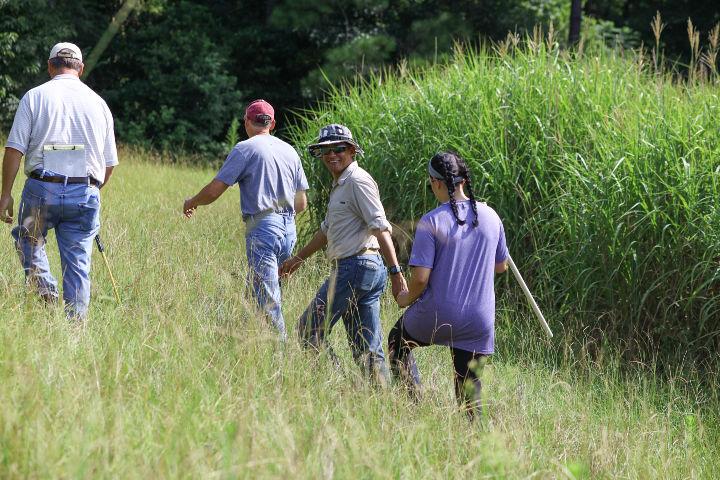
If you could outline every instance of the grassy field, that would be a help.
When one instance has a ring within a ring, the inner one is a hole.
[[[109,278],[99,255],[93,257],[93,306],[86,326],[66,322],[60,309],[48,309],[24,292],[23,281],[6,226],[0,249],[0,478],[531,478],[717,478],[720,474],[720,428],[717,374],[699,380],[687,369],[657,379],[654,364],[620,365],[620,353],[607,345],[586,356],[582,338],[566,336],[558,318],[551,319],[557,337],[545,341],[524,304],[509,301],[518,287],[508,280],[498,282],[499,302],[497,354],[485,373],[485,419],[472,426],[455,408],[448,353],[440,348],[420,349],[417,357],[427,390],[423,401],[415,405],[395,387],[383,392],[367,386],[350,359],[341,325],[333,333],[332,340],[344,363],[338,370],[325,357],[313,358],[291,341],[283,348],[256,315],[248,296],[243,235],[236,188],[188,221],[180,215],[182,200],[209,180],[211,171],[163,165],[126,153],[102,199],[103,233],[110,261],[120,287],[123,305],[115,305]],[[291,330],[329,267],[319,256],[285,286],[285,315]],[[383,299],[382,318],[386,333],[399,314],[388,295]],[[49,254],[58,273],[57,251],[51,236]],[[21,181],[17,182],[15,199],[19,199]]]

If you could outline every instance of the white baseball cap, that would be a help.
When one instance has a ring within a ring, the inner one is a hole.
[[[50,52],[49,59],[52,59],[58,57],[67,58],[71,58],[76,59],[82,62],[82,55],[81,51],[79,47],[72,43],[65,42],[61,42],[53,46]]]

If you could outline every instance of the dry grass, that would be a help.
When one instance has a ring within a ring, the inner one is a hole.
[[[414,405],[396,388],[380,392],[366,385],[349,358],[341,326],[331,338],[344,362],[338,371],[323,356],[316,361],[291,342],[283,349],[256,316],[246,294],[243,242],[235,189],[188,222],[179,216],[182,199],[209,180],[211,172],[162,165],[126,157],[103,196],[103,235],[124,303],[116,306],[107,275],[96,254],[90,322],[83,328],[67,323],[59,310],[48,310],[23,292],[21,275],[7,236],[0,249],[0,322],[0,478],[289,478],[713,478],[720,474],[717,383],[706,389],[688,375],[656,379],[651,366],[622,370],[620,357],[607,350],[600,361],[573,355],[567,345],[583,340],[565,335],[559,328],[553,344],[541,339],[525,308],[505,295],[509,286],[499,284],[498,354],[485,374],[486,419],[482,425],[469,425],[454,406],[448,353],[440,348],[421,349],[417,358],[428,391],[425,400]],[[285,314],[291,329],[328,269],[320,257],[285,286]],[[399,313],[387,297],[382,309],[385,332]],[[57,273],[57,251],[49,249]]]

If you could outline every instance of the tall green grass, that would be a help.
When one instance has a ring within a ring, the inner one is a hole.
[[[496,209],[505,222],[511,252],[555,330],[596,345],[613,342],[631,358],[649,358],[658,352],[665,359],[691,358],[716,363],[720,337],[720,131],[719,81],[716,74],[704,83],[679,81],[670,75],[651,69],[631,52],[567,53],[536,39],[514,45],[511,41],[494,50],[458,51],[451,62],[422,69],[399,68],[357,85],[330,90],[327,102],[300,115],[290,134],[297,145],[308,145],[324,123],[339,122],[349,126],[367,153],[359,162],[377,179],[390,219],[398,223],[414,221],[436,204],[426,188],[426,163],[435,151],[454,148],[471,164],[475,194]],[[308,156],[306,165],[315,192],[310,209],[316,223],[324,211],[329,182],[321,164]]]
[[[484,375],[485,421],[480,425],[469,425],[455,406],[449,354],[444,348],[422,348],[417,355],[427,394],[422,402],[415,404],[396,386],[386,391],[373,390],[359,376],[339,325],[330,340],[343,361],[339,370],[323,355],[316,360],[292,341],[280,349],[271,331],[257,317],[244,280],[247,272],[237,190],[232,188],[214,205],[201,208],[190,222],[180,216],[182,200],[210,180],[214,172],[149,162],[145,155],[122,152],[120,165],[102,196],[102,230],[110,263],[119,285],[123,305],[115,304],[110,280],[99,255],[93,257],[93,299],[87,326],[67,322],[61,309],[47,309],[26,292],[7,226],[0,226],[0,422],[0,478],[624,478],[717,478],[720,474],[720,424],[717,376],[706,389],[685,373],[658,379],[651,365],[621,370],[621,358],[605,349],[603,357],[582,355],[567,346],[572,339],[560,335],[556,344],[540,340],[522,305],[503,302],[498,315],[497,354]],[[290,330],[330,268],[319,255],[285,285],[283,310]],[[400,313],[387,294],[382,301],[382,324],[386,333]],[[54,272],[59,273],[58,254],[52,233],[47,247]],[[19,199],[21,181],[16,182],[15,199]]]

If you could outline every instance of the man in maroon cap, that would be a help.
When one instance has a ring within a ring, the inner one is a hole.
[[[274,109],[266,100],[255,100],[248,105],[245,112],[244,125],[249,138],[237,144],[227,157],[217,176],[197,194],[184,202],[183,212],[186,217],[191,218],[198,206],[213,203],[230,185],[239,184],[242,218],[246,225],[246,250],[253,287],[253,292],[260,308],[278,331],[282,340],[286,338],[285,325],[281,310],[281,297],[278,276],[278,266],[291,256],[296,240],[295,214],[305,210],[307,203],[305,192],[308,188],[308,183],[298,155],[292,146],[269,134],[275,128]]]

